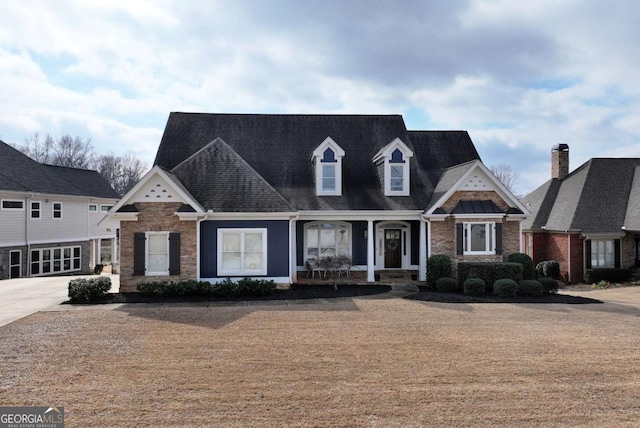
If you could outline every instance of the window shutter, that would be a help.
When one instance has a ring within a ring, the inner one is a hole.
[[[495,250],[496,254],[501,255],[503,251],[502,238],[502,223],[496,223],[495,226],[495,236],[496,240],[495,244]]]
[[[133,270],[133,275],[136,276],[145,275],[145,251],[146,253],[145,244],[146,238],[144,232],[134,233],[133,262],[134,263]]]
[[[585,266],[586,264],[586,269],[591,269],[592,267],[591,261],[592,257],[592,249],[591,240],[586,240],[585,243],[585,247],[586,261]]]
[[[169,275],[180,275],[180,233],[169,233]]]
[[[614,242],[614,267],[618,269],[621,267],[621,240],[619,239],[615,239]]]
[[[458,223],[457,225],[456,223],[456,254],[459,255],[463,255],[464,247],[464,236],[463,225],[462,223]]]

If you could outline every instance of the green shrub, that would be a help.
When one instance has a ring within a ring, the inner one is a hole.
[[[549,278],[558,279],[560,275],[560,270],[559,263],[553,260],[550,260],[541,262],[536,265],[536,270],[538,278],[542,278],[545,277]]]
[[[213,296],[222,297],[256,296],[262,296],[270,294],[270,293],[277,288],[275,282],[271,280],[265,280],[245,278],[236,282],[227,277],[226,279],[211,286],[211,292]]]
[[[536,272],[535,267],[533,261],[529,255],[522,253],[513,253],[508,256],[508,262],[521,264],[523,268],[522,279],[536,279]]]
[[[459,290],[458,284],[456,280],[452,278],[448,277],[442,277],[438,278],[435,284],[435,289],[440,292],[458,292]]]
[[[477,278],[469,278],[463,282],[463,288],[464,294],[469,295],[479,295],[485,293],[485,281],[481,279]]]
[[[498,279],[493,285],[493,291],[496,295],[504,297],[513,297],[517,295],[517,290],[518,284],[514,280],[510,279]]]
[[[165,282],[155,282],[139,283],[136,288],[141,294],[174,297],[196,296],[203,297],[229,297],[252,296],[264,296],[276,289],[276,285],[274,281],[257,279],[245,278],[235,282],[228,277],[221,282],[214,284],[204,281],[189,280]]]
[[[602,268],[596,269],[587,269],[585,273],[585,282],[591,284],[597,283],[601,281],[616,282],[626,282],[631,280],[633,273],[634,272],[630,269]]]
[[[449,256],[442,254],[437,254],[430,257],[427,261],[427,285],[433,289],[436,285],[436,281],[441,278],[450,278],[452,275],[452,264],[451,259]]]
[[[539,282],[543,285],[544,292],[547,294],[552,294],[557,293],[559,287],[558,286],[558,281],[552,278],[539,278],[538,281]]]
[[[139,293],[146,295],[160,295],[164,294],[167,283],[165,282],[145,282],[136,284],[136,288]]]
[[[522,280],[523,267],[520,263],[500,262],[462,262],[458,264],[458,281],[461,287],[465,280],[471,278],[478,278],[485,281],[486,291],[492,292],[492,286],[496,280],[505,278],[512,279],[517,282]]]
[[[68,296],[71,302],[80,303],[89,303],[98,301],[105,297],[111,287],[111,282],[110,278],[102,276],[88,279],[80,278],[71,280],[68,285]]]
[[[517,294],[523,296],[540,296],[544,294],[544,287],[539,281],[535,280],[523,280],[518,284],[517,289]]]

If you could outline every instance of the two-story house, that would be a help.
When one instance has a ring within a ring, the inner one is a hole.
[[[117,236],[119,224],[117,220],[105,219],[106,213],[118,202],[119,196],[104,179],[95,171],[55,166],[38,163],[0,140],[0,279],[78,273],[88,273],[97,264],[111,264],[117,262]]]
[[[199,279],[214,282],[227,278],[254,277],[272,279],[279,283],[296,283],[298,272],[308,270],[309,262],[325,255],[351,255],[354,273],[371,282],[380,271],[409,271],[424,281],[426,274],[426,261],[430,254],[446,253],[454,260],[502,261],[509,253],[520,251],[520,223],[528,210],[485,167],[466,131],[408,131],[400,115],[271,115],[171,113],[152,170],[114,206],[111,217],[121,221],[121,291],[134,291],[136,282],[155,280]]]

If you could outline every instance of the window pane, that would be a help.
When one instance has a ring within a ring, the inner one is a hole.
[[[31,264],[31,271],[32,275],[36,275],[40,273],[39,268],[40,270],[40,266],[39,263],[36,262]]]
[[[262,233],[245,233],[245,251],[249,252],[262,251]]]
[[[323,166],[322,164],[323,172],[323,177],[327,178],[331,177],[334,178],[335,176],[335,165],[331,164],[328,165],[324,164]]]
[[[149,272],[163,272],[168,270],[167,263],[167,258],[165,254],[149,254],[148,259],[148,268]]]
[[[241,235],[238,233],[225,233],[223,236],[223,251],[232,251],[239,252],[241,248],[240,243]]]
[[[470,224],[471,236],[471,251],[486,251],[486,224]]]
[[[403,166],[392,165],[390,168],[390,190],[395,191],[400,191],[404,190],[403,187]]]
[[[263,256],[261,252],[259,253],[245,253],[245,270],[263,270]]]
[[[323,190],[330,191],[336,189],[336,182],[335,165],[331,164],[331,165],[322,165],[323,176],[322,181],[322,186]]]
[[[63,263],[63,268],[66,272],[67,271],[71,269],[71,261],[66,259],[65,259]]]
[[[334,247],[335,245],[335,229],[328,229],[330,230],[322,229],[320,235],[320,246],[323,248],[330,247]]]
[[[50,250],[47,249],[42,251],[43,259],[47,261],[50,260]]]
[[[230,252],[222,254],[222,268],[223,272],[233,271],[236,272],[241,270],[241,252]]]
[[[401,166],[391,166],[390,171],[391,169],[391,178],[402,178],[403,176],[403,167]]]
[[[344,227],[339,227],[337,231],[337,241],[336,245],[337,249],[337,255],[349,255],[349,237],[348,230]]]
[[[80,260],[78,259],[74,259],[73,262],[73,269],[75,270],[79,270],[80,268]]]
[[[54,249],[53,254],[54,261],[55,260],[60,260],[61,258],[61,249],[57,248],[58,249]]]
[[[149,253],[161,253],[166,254],[167,248],[167,239],[166,235],[162,234],[160,235],[152,234],[148,236]]]
[[[73,253],[74,257],[80,257],[80,247],[76,247],[73,249]]]
[[[31,253],[31,258],[32,262],[35,262],[40,260],[40,251],[36,250],[33,250]]]
[[[332,191],[336,189],[335,178],[323,178],[322,182],[322,186],[323,190],[328,191]]]
[[[71,248],[64,248],[64,258],[70,258],[71,254]]]
[[[50,262],[46,261],[47,262],[43,262],[42,267],[43,265],[42,272],[43,273],[47,273],[51,272],[51,266]]]

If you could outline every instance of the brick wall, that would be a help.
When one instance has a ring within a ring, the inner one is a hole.
[[[621,241],[621,268],[627,268],[635,266],[636,254],[636,235],[627,234]]]
[[[195,221],[182,221],[174,214],[180,207],[182,203],[135,203],[139,212],[138,221],[122,221],[120,229],[121,254],[120,265],[120,292],[133,292],[137,283],[151,281],[164,281],[197,278],[197,229]],[[133,276],[133,251],[134,233],[150,231],[177,232],[181,234],[180,241],[181,245],[180,252],[181,263],[180,270],[180,275],[168,276]]]
[[[559,262],[561,274],[561,280],[566,282],[577,283],[582,282],[584,277],[584,240],[577,234],[551,233],[533,233],[533,255],[534,265],[546,260],[554,260]],[[571,271],[569,276],[569,259]]]

